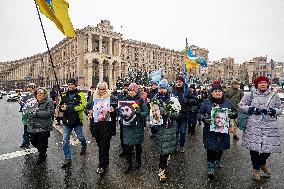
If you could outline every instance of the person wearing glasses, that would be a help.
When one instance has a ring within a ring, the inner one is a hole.
[[[219,82],[213,82],[210,90],[209,91],[209,95],[208,99],[204,100],[201,104],[199,111],[198,116],[204,124],[203,131],[203,139],[204,147],[207,151],[207,167],[208,175],[209,179],[214,179],[214,176],[217,169],[222,167],[221,159],[224,150],[228,150],[230,147],[230,137],[229,133],[224,133],[223,130],[216,129],[211,131],[212,126],[214,129],[214,125],[212,125],[215,121],[220,122],[218,117],[211,117],[214,113],[213,108],[219,108],[222,110],[229,111],[227,120],[229,126],[229,118],[233,119],[237,118],[237,111],[232,103],[229,99],[224,96],[223,92],[223,88]],[[228,131],[232,132],[232,128],[229,127]]]
[[[116,123],[116,115],[115,106],[113,106],[115,99],[111,94],[109,90],[108,91],[108,86],[106,82],[100,82],[97,86],[96,90],[90,97],[85,110],[91,123],[90,128],[91,133],[93,137],[94,137],[99,149],[99,164],[96,172],[99,174],[104,174],[109,164],[109,157],[110,141],[113,135],[113,130],[116,127],[113,127],[113,123]],[[94,106],[98,109],[100,119],[98,118],[94,119]],[[103,103],[105,100],[109,100],[109,104]],[[98,101],[94,104],[94,100]]]
[[[29,113],[33,109],[36,104],[36,99],[34,95],[34,92],[36,88],[36,85],[33,83],[29,83],[27,86],[27,90],[28,94],[25,96],[20,98],[19,102],[22,112],[22,122],[24,126],[24,131],[22,145],[21,143],[20,148],[28,148],[30,143],[30,136],[27,130],[28,125],[28,121]]]
[[[243,138],[243,146],[250,151],[251,160],[253,169],[252,174],[253,179],[259,181],[261,178],[261,174],[260,170],[264,173],[266,177],[270,177],[271,173],[269,168],[267,164],[267,160],[271,153],[281,153],[280,136],[280,126],[277,120],[278,116],[282,115],[283,107],[281,103],[280,97],[269,88],[270,81],[267,77],[263,76],[258,76],[254,81],[254,87],[251,88],[251,92],[244,95],[240,103],[240,111],[250,114],[247,123],[246,128],[243,133],[242,140]]]
[[[30,134],[31,138],[31,142],[33,146],[37,149],[39,153],[38,158],[36,164],[39,164],[45,161],[46,161],[48,144],[48,139],[50,136],[50,131],[52,131],[53,118],[54,110],[54,105],[52,99],[48,98],[48,94],[46,89],[42,88],[38,88],[34,93],[35,96],[37,101],[35,110],[29,113],[28,124],[28,129],[27,129]]]
[[[68,167],[72,164],[71,157],[70,135],[73,130],[74,130],[77,136],[77,137],[81,143],[81,148],[80,155],[82,155],[86,154],[87,146],[87,144],[85,136],[84,137],[82,126],[83,128],[83,118],[84,110],[86,102],[85,94],[77,89],[77,80],[73,78],[72,78],[67,81],[68,89],[66,92],[62,93],[62,98],[59,103],[59,110],[63,112],[63,148],[65,159],[61,167],[64,168]]]

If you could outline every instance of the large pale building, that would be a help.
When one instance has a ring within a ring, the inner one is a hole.
[[[113,28],[108,20],[102,20],[96,27],[88,26],[80,30],[76,30],[77,37],[73,38],[66,38],[51,48],[51,54],[58,80],[61,85],[65,84],[67,79],[73,77],[77,78],[79,86],[88,87],[96,84],[100,81],[105,81],[109,84],[110,88],[114,87],[118,78],[122,78],[126,77],[130,67],[134,74],[138,71],[145,73],[161,68],[164,68],[164,77],[172,82],[177,75],[183,72],[183,53],[172,49],[162,48],[158,45],[122,38],[122,34],[114,31]],[[0,62],[0,85],[6,85],[18,87],[22,87],[28,82],[34,82],[38,85],[49,87],[53,87],[55,84],[54,70],[51,66],[49,52],[45,52],[29,57],[18,60],[6,62]],[[192,51],[197,54],[202,55],[208,60],[208,50],[193,46]]]

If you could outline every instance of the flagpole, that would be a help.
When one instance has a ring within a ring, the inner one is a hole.
[[[184,54],[184,98],[186,98],[186,87],[187,79],[186,64],[186,59],[187,45],[187,37],[186,40],[186,46]]]
[[[56,82],[56,86],[57,85],[60,97],[62,98],[62,96],[59,83],[58,80],[55,70],[55,67],[53,62],[52,57],[49,46],[47,40],[44,28],[42,22],[39,10],[37,5],[35,1],[34,1],[37,11],[41,26],[44,36],[44,37],[48,51],[49,56],[51,65],[53,70]]]

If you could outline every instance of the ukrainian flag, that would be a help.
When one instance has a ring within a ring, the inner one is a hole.
[[[35,1],[39,7],[40,10],[42,14],[43,14],[47,17],[53,22],[54,22],[58,29],[65,35],[69,37],[75,37],[76,35],[73,26],[71,22],[68,14],[68,10],[69,4],[64,0],[35,0]]]

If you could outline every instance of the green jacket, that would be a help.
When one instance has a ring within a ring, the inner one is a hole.
[[[77,125],[83,126],[83,122],[84,110],[86,103],[86,98],[84,93],[83,92],[76,89],[74,89],[76,90],[71,92],[69,91],[62,93],[62,98],[59,103],[59,110],[63,112],[64,112],[63,118],[63,124],[69,127],[79,126]],[[61,107],[64,103],[65,104],[67,105],[67,109],[64,111],[61,108]],[[73,98],[69,97],[73,95]]]
[[[226,90],[225,93],[225,97],[226,97],[231,100],[231,101],[236,109],[240,109],[238,107],[238,103],[239,104],[241,100],[244,95],[243,91],[241,89],[237,89],[235,90],[231,88],[230,88]]]
[[[143,142],[144,138],[144,122],[149,113],[149,111],[146,105],[143,100],[144,99],[141,99],[139,95],[137,95],[133,97],[128,96],[123,100],[126,101],[132,101],[139,102],[139,107],[135,111],[139,113],[136,114],[136,118],[129,124],[126,124],[123,119],[123,122],[122,120],[123,126],[123,140],[124,144],[129,145],[135,145],[140,144]]]

